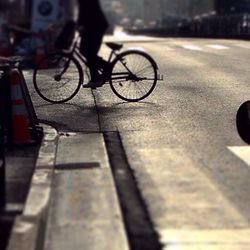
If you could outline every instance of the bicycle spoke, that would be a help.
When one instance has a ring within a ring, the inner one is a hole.
[[[82,76],[80,70],[81,70],[78,62],[74,59],[73,59],[66,55],[62,54],[52,54],[45,58],[44,65],[46,61],[48,68],[39,67],[39,64],[35,71],[34,76],[34,82],[35,88],[39,95],[44,99],[53,103],[59,103],[64,102],[72,98],[78,91],[82,80]]]
[[[112,76],[112,84],[111,86],[113,90],[120,98],[131,101],[135,101],[143,99],[151,93],[156,83],[156,70],[152,62],[148,58],[144,53],[130,52],[128,53],[124,53],[124,56],[119,59],[114,66]],[[123,71],[128,72],[127,77],[122,78]],[[117,82],[116,76],[120,75],[121,79]]]
[[[119,57],[114,65],[112,74],[111,83],[111,87],[115,94],[119,97],[125,100],[130,101],[137,101],[145,98],[151,93],[155,86],[157,79],[157,74],[155,65],[152,61],[144,52],[133,51],[125,52]],[[125,72],[127,72],[127,76],[122,76]],[[121,78],[118,77],[121,76]]]

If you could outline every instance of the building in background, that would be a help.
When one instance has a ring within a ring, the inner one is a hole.
[[[140,28],[161,28],[175,26],[184,20],[188,20],[201,17],[202,16],[230,14],[246,13],[250,13],[250,0],[100,0],[107,17],[112,28],[116,24],[126,24],[126,26]],[[3,2],[11,4],[11,15],[9,15],[9,20],[10,22],[27,28],[32,26],[31,20],[34,20],[34,12],[37,9],[33,7],[37,2],[37,0],[0,0]],[[77,14],[76,7],[76,0],[40,0],[45,7],[50,2],[52,3],[59,2],[60,10],[58,10],[58,18],[72,18],[76,19]]]
[[[232,13],[250,13],[250,0],[215,0],[215,7],[219,14]]]
[[[1,0],[9,3],[9,23],[14,24],[27,28],[32,28],[32,22],[35,18],[34,15],[37,15],[37,18],[41,20],[47,15],[51,15],[53,13],[57,12],[57,18],[62,18],[63,16],[67,17],[75,15],[74,6],[75,8],[75,0],[18,0]]]
[[[47,29],[48,26],[55,23],[59,21],[62,16],[61,2],[58,0],[33,0],[32,11],[31,23],[31,27],[32,31],[38,32],[41,30]]]
[[[192,18],[193,16],[213,11],[214,9],[214,0],[161,0],[120,0],[124,7],[123,17],[130,19],[134,22],[136,20],[141,19],[146,26],[151,26],[154,22],[159,27],[170,26],[175,24],[184,19]],[[102,1],[108,1],[104,0]]]

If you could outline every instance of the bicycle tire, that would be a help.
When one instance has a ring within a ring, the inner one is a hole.
[[[112,90],[120,99],[131,102],[136,102],[144,99],[150,95],[154,89],[156,85],[157,81],[157,72],[158,68],[156,63],[150,55],[143,51],[137,50],[128,50],[121,53],[113,60],[110,81],[110,85]],[[130,72],[126,69],[126,66],[130,71]],[[134,76],[130,77],[130,73]]]
[[[39,96],[45,100],[51,103],[63,103],[68,101],[72,99],[78,92],[83,82],[83,72],[80,63],[70,54],[59,52],[57,53],[53,53],[48,55],[39,61],[34,70],[33,77],[33,81],[34,87]]]

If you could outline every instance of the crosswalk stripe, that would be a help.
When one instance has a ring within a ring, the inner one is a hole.
[[[210,44],[205,46],[213,49],[218,49],[219,51],[219,49],[223,50],[228,49],[230,48],[222,45],[214,44]]]
[[[243,161],[250,167],[250,146],[231,146],[226,148],[228,148],[228,149]]]
[[[240,43],[234,45],[238,46],[237,47],[245,49],[250,49],[250,48],[249,44],[238,44]]]
[[[218,50],[225,50],[230,48],[228,47],[223,45],[215,44],[208,44],[206,45],[205,46],[205,47]],[[196,51],[200,51],[204,50],[200,47],[192,44],[185,44],[187,45],[183,45],[181,46],[185,49]]]
[[[229,250],[249,249],[250,242],[249,238],[250,228],[242,229],[207,229],[202,228],[198,229],[189,228],[191,229],[166,229],[161,232],[161,242],[165,245],[164,250],[220,250],[225,249]]]
[[[189,44],[185,45],[183,45],[181,46],[185,49],[197,51],[201,51],[202,49],[199,47],[195,45]]]

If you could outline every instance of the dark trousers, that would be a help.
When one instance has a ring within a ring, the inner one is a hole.
[[[97,31],[99,30],[94,31],[93,29],[89,31],[85,30],[81,40],[80,47],[80,51],[82,54],[86,59],[87,60],[90,71],[91,76],[91,80],[98,80],[98,78],[100,78],[98,71],[99,65],[100,67],[100,62],[102,59],[98,56],[98,52],[101,46],[103,37],[105,31]]]

